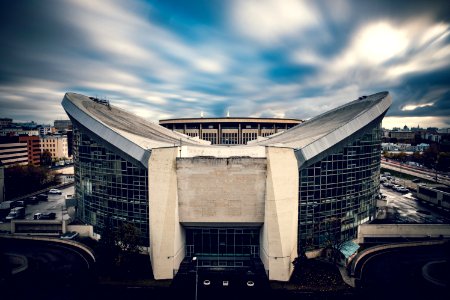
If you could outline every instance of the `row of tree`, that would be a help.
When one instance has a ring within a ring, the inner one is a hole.
[[[128,276],[135,274],[132,270],[140,269],[139,262],[141,239],[141,233],[139,229],[131,223],[125,222],[120,225],[117,229],[113,229],[110,218],[107,218],[105,226],[102,232],[101,237],[95,249],[98,257],[99,270],[102,275],[123,276]]]
[[[411,156],[404,152],[396,153],[391,153],[384,150],[383,155],[386,158],[402,162],[412,161],[422,165],[428,168],[435,169],[439,171],[450,171],[450,152],[439,152],[437,148],[433,146],[422,152],[414,152]]]
[[[11,199],[37,191],[53,185],[56,183],[55,174],[47,168],[45,167],[30,165],[23,166],[19,165],[15,165],[5,169],[5,189],[6,199]]]

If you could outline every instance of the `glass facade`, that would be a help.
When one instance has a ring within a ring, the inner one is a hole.
[[[142,246],[149,247],[149,231],[148,182],[147,169],[126,160],[117,154],[110,151],[84,133],[74,128],[74,145],[75,191],[78,202],[77,216],[82,222],[93,225],[95,232],[101,234],[102,230],[107,223],[111,224],[113,231],[117,229],[125,222],[130,223],[140,230]]]
[[[243,267],[247,266],[251,263],[251,259],[259,258],[259,228],[251,228],[247,227],[243,228],[221,228],[186,228],[186,257],[198,256],[199,260],[199,266],[206,266],[233,267]]]
[[[361,137],[349,143],[339,151],[332,154],[304,169],[300,169],[299,184],[299,226],[298,235],[299,251],[306,251],[329,246],[336,247],[339,243],[356,238],[358,225],[371,220],[375,217],[376,209],[376,201],[375,197],[379,189],[381,138],[381,131],[380,124]]]

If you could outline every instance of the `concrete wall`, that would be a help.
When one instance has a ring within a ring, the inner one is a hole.
[[[178,156],[182,158],[201,156],[211,156],[219,158],[240,157],[248,156],[254,158],[265,158],[265,146],[255,146],[251,147],[239,145],[234,145],[230,147],[213,145],[209,147],[187,146],[181,146],[182,151]]]
[[[382,238],[391,237],[414,237],[418,238],[423,237],[443,237],[450,238],[450,225],[446,224],[363,224],[358,227],[358,236],[357,243],[363,243],[366,237],[384,237]]]
[[[178,152],[178,147],[166,148],[153,149],[148,164],[149,190],[149,219],[150,241],[150,257],[152,264],[154,279],[171,279],[174,275],[174,270],[177,270],[185,254],[184,250],[185,244],[184,230],[179,223],[178,212],[177,178],[176,173],[176,159]]]
[[[297,256],[298,207],[298,202],[299,180],[297,162],[294,153],[292,149],[284,148],[266,147],[267,161],[267,175],[264,224],[261,231],[260,256],[265,267],[266,271],[268,271],[270,280],[284,281],[288,281],[293,270],[292,262]]]
[[[183,224],[196,223],[257,223],[261,224],[264,220],[266,181],[266,159],[241,157],[231,158],[216,158],[195,157],[191,158],[177,158],[177,171],[179,206],[180,220]]]
[[[73,231],[78,232],[80,236],[87,237],[89,237],[93,239],[97,239],[96,238],[94,235],[93,226],[91,225],[67,225],[67,231]]]
[[[4,173],[4,167],[2,166],[0,166],[0,203],[4,201],[5,201],[5,191],[4,178],[5,180]]]

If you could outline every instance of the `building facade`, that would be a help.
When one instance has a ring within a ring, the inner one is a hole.
[[[38,136],[19,136],[18,139],[19,142],[26,142],[27,144],[28,156],[28,164],[38,166],[40,165],[41,150],[40,143],[40,137]]]
[[[243,135],[238,134],[247,120],[237,123],[237,136],[224,136],[223,119],[217,124],[215,136],[204,135],[204,125],[215,123],[200,123],[196,136],[189,136],[186,119],[181,120],[182,128],[174,127],[174,120],[168,125],[170,129],[154,124],[111,105],[106,105],[79,94],[67,93],[61,102],[74,126],[74,150],[75,186],[79,217],[82,222],[93,225],[95,232],[101,235],[105,228],[118,228],[125,223],[133,224],[141,232],[141,244],[148,248],[155,279],[170,279],[177,273],[181,263],[195,256],[202,268],[249,268],[256,260],[262,263],[270,280],[288,281],[293,270],[292,261],[301,253],[317,250],[327,245],[355,239],[358,226],[375,218],[376,197],[379,187],[381,132],[380,124],[391,103],[391,97],[386,91],[355,100],[309,120],[289,128],[286,121],[282,132],[263,137],[260,130],[246,145]],[[263,124],[265,120],[258,120],[256,124]],[[234,143],[223,143],[227,138]]]
[[[4,152],[4,158],[6,160],[10,162],[6,165],[16,164],[14,163],[24,164],[23,159],[23,146],[26,145],[27,151],[27,164],[31,165],[40,166],[40,156],[41,152],[40,145],[40,138],[37,136],[32,136],[24,135],[22,136],[0,137],[0,144],[4,144],[3,146],[5,151]],[[12,155],[16,158],[14,160]],[[13,147],[11,145],[17,145]],[[9,146],[5,145],[8,144]]]
[[[160,120],[159,124],[164,127],[187,135],[191,137],[198,137],[203,140],[209,141],[213,144],[235,145],[236,144],[247,144],[247,142],[255,140],[259,137],[265,137],[276,133],[280,133],[289,129],[301,123],[301,120],[293,119],[261,118],[234,118],[228,117],[226,118],[194,118],[174,119]]]
[[[14,138],[2,137],[4,138],[0,138],[0,160],[1,164],[5,167],[16,165],[28,165],[28,153],[27,142],[20,142]]]
[[[70,120],[55,120],[54,123],[54,127],[57,132],[63,133],[68,130],[72,130],[72,124]]]
[[[47,151],[51,154],[52,158],[52,159],[56,159],[69,158],[68,145],[67,136],[57,135],[49,135],[45,136],[42,136],[40,139],[41,148],[41,152]]]

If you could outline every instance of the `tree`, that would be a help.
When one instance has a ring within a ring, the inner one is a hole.
[[[110,216],[105,218],[104,227],[101,234],[101,238],[98,245],[99,263],[103,271],[107,274],[115,274],[121,276],[125,274],[124,271],[129,274],[136,267],[135,263],[139,254],[141,241],[141,234],[138,228],[130,222],[124,222],[115,230],[114,230]]]
[[[16,197],[37,191],[52,184],[55,180],[55,176],[53,172],[44,167],[42,167],[31,165],[23,166],[19,165],[15,165],[5,169],[5,187],[6,195],[7,199],[11,199]]]
[[[47,150],[44,150],[41,155],[41,165],[44,166],[51,166],[52,161],[52,157],[51,153]]]
[[[121,251],[127,253],[139,253],[140,249],[141,235],[140,230],[134,225],[125,221],[118,229],[118,245]]]
[[[331,249],[331,255],[334,263],[338,262],[342,248],[345,242],[342,238],[341,229],[341,219],[334,217],[324,220],[324,225],[326,229],[325,237],[326,241],[327,247]]]
[[[114,273],[114,269],[117,264],[117,258],[119,254],[119,248],[117,245],[117,238],[116,234],[113,229],[112,224],[111,216],[107,216],[104,221],[104,225],[101,231],[101,237],[98,243],[97,253],[100,270],[104,271],[106,274],[110,274]]]

